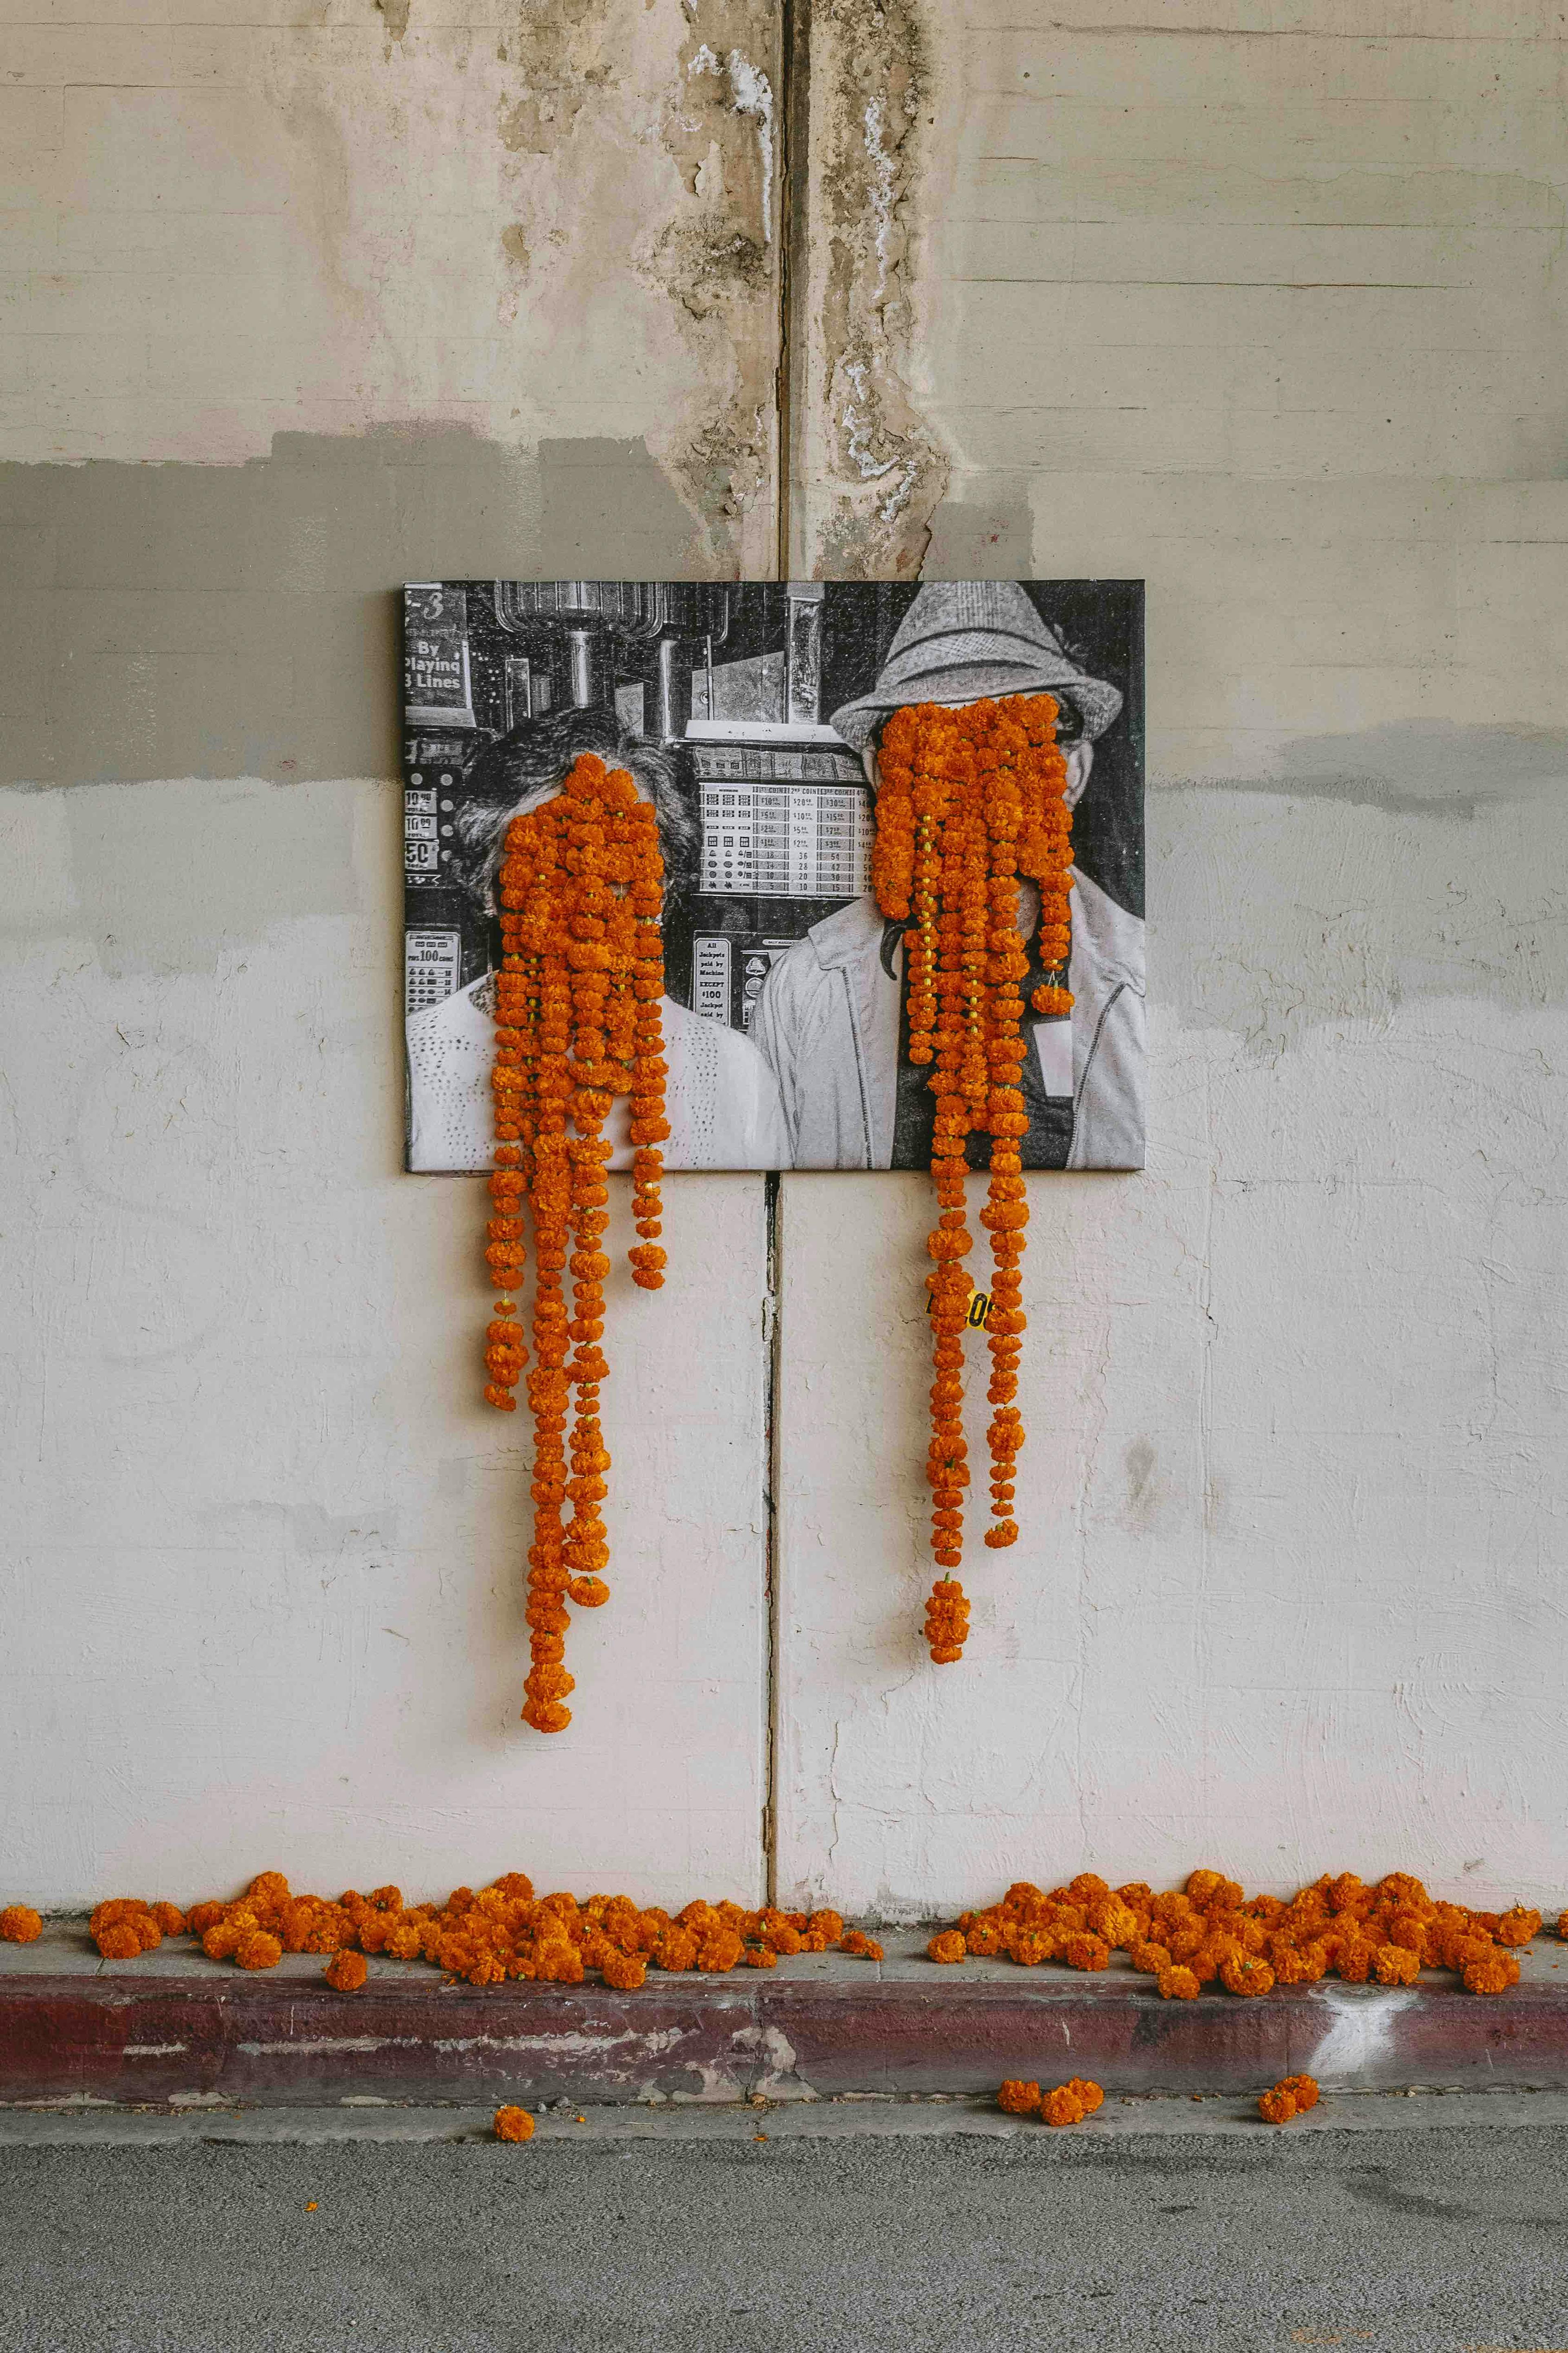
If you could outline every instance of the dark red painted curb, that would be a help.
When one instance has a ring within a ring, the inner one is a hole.
[[[1301,2069],[1360,2089],[1568,2087],[1568,1989],[1524,1985],[1504,1998],[1480,1999],[1436,1986],[1397,1993],[1339,1987],[1281,1990],[1252,2001],[1217,1995],[1170,2003],[1131,1979],[980,1981],[945,1971],[939,1985],[871,1976],[852,1984],[790,1979],[653,1979],[639,1992],[521,1982],[486,1989],[374,1976],[361,1994],[340,1996],[317,1980],[125,1975],[0,1975],[0,2102],[315,2105],[351,2100],[470,2104],[491,2097],[604,2102],[990,2094],[1005,2075],[1090,2075],[1110,2092],[1250,2092]]]

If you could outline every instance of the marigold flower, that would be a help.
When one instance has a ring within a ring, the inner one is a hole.
[[[531,2140],[535,2131],[534,2118],[519,2105],[507,2105],[497,2109],[493,2120],[493,2129],[497,2138],[504,2142],[518,2144]]]
[[[1469,1962],[1462,1970],[1462,1981],[1467,1989],[1475,1994],[1496,1995],[1508,1990],[1518,1982],[1521,1975],[1520,1964],[1509,1953],[1499,1951],[1489,1957]]]
[[[1310,2074],[1300,2073],[1282,2078],[1275,2089],[1289,2094],[1294,2098],[1299,2112],[1305,2113],[1317,2105],[1320,2095],[1319,2084]]]
[[[37,1941],[42,1934],[42,1917],[37,1910],[26,1905],[16,1904],[0,1910],[0,1940],[23,1945]]]
[[[240,1968],[251,1971],[266,1969],[277,1966],[282,1957],[282,1944],[279,1937],[269,1932],[258,1928],[248,1931],[240,1937],[236,1946],[233,1957]]]
[[[1069,1967],[1085,1971],[1100,1971],[1109,1967],[1110,1948],[1103,1938],[1089,1931],[1068,1933],[1061,1941],[1060,1957]]]
[[[1258,2103],[1258,2112],[1263,2121],[1271,2125],[1279,2126],[1290,2122],[1300,2112],[1298,2103],[1292,2094],[1282,2087],[1276,2087],[1260,2094]]]
[[[1174,1964],[1160,1972],[1157,1980],[1159,1993],[1163,1999],[1190,2000],[1196,1998],[1200,1989],[1198,1978],[1189,1967]]]
[[[497,1288],[509,1294],[523,1278],[525,1210],[532,1213],[536,1282],[532,1359],[526,1392],[534,1420],[534,1540],[529,1554],[531,1655],[522,1719],[542,1734],[564,1729],[572,1716],[563,1701],[574,1685],[563,1662],[563,1611],[537,1612],[542,1599],[566,1591],[578,1608],[600,1607],[608,1592],[598,1574],[609,1559],[600,1506],[610,1457],[599,1440],[598,1385],[609,1373],[603,1353],[605,1206],[604,1124],[618,1097],[629,1097],[634,1153],[634,1282],[649,1290],[662,1284],[660,1144],[668,1135],[662,1031],[662,868],[656,815],[626,773],[586,754],[576,761],[557,797],[510,820],[499,875],[503,956],[496,985],[496,1050],[492,1077],[498,1141],[486,1255]],[[530,1354],[510,1295],[500,1298],[486,1336],[487,1400],[509,1411]],[[562,1277],[574,1278],[570,1314]]]
[[[1494,1932],[1499,1942],[1506,1947],[1518,1947],[1527,1945],[1541,1929],[1543,1915],[1538,1911],[1516,1905],[1502,1915]]]
[[[1417,1980],[1420,1971],[1419,1957],[1413,1951],[1392,1943],[1375,1950],[1373,1957],[1373,1968],[1379,1983],[1387,1986],[1412,1984]]]
[[[853,1930],[845,1934],[839,1940],[839,1948],[847,1954],[877,1961],[884,1958],[883,1946],[862,1931]]]
[[[631,1990],[641,1987],[645,1981],[647,1963],[644,1955],[612,1952],[605,1956],[601,1964],[601,1972],[605,1984],[616,1989]]]
[[[959,1963],[964,1959],[967,1948],[964,1937],[958,1931],[949,1930],[939,1933],[931,1937],[927,1946],[928,1956],[936,1962],[946,1964]]]
[[[1040,2112],[1045,2122],[1050,2126],[1060,2127],[1080,2123],[1089,2112],[1075,2089],[1068,2085],[1062,2085],[1044,2095]]]
[[[323,1974],[326,1981],[335,1991],[345,1994],[360,1990],[364,1986],[368,1974],[367,1962],[359,1952],[345,1948],[338,1951],[328,1963]]]
[[[884,915],[910,925],[904,934],[910,1061],[931,1068],[935,1110],[931,1166],[941,1216],[928,1240],[934,1368],[928,1476],[932,1491],[931,1544],[938,1567],[952,1570],[963,1563],[963,1491],[968,1477],[962,1419],[963,1338],[972,1285],[962,1265],[973,1244],[963,1216],[967,1139],[977,1133],[989,1138],[991,1182],[981,1226],[991,1235],[995,1274],[989,1332],[993,1371],[988,1398],[998,1409],[988,1430],[993,1524],[984,1540],[994,1550],[1016,1541],[1012,1472],[1024,1435],[1013,1399],[1022,1315],[1015,1280],[1028,1211],[1016,1145],[1029,1124],[1017,1082],[1026,1050],[1020,984],[1029,965],[1016,931],[1020,875],[1040,883],[1039,949],[1050,977],[1036,1007],[1056,1012],[1072,1001],[1062,983],[1070,944],[1068,879],[1071,817],[1065,799],[1068,769],[1053,735],[1058,707],[1049,695],[979,702],[959,711],[925,703],[890,712],[881,730],[872,885]],[[929,1607],[925,1632],[933,1663],[954,1663],[962,1654],[968,1623]]]
[[[1006,2113],[1022,2116],[1038,2113],[1043,2099],[1041,2087],[1037,2082],[1006,2078],[999,2086],[996,2104]]]
[[[1220,1979],[1229,1991],[1238,1996],[1248,1997],[1265,1994],[1272,1989],[1276,1981],[1273,1970],[1258,1957],[1245,1953],[1236,1953],[1224,1959],[1219,1966]]]

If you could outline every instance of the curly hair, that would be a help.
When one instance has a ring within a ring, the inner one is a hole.
[[[611,765],[626,767],[656,807],[668,885],[678,885],[696,876],[701,828],[694,791],[685,779],[679,756],[642,739],[622,733],[613,710],[598,707],[567,709],[522,723],[479,751],[467,773],[453,823],[448,874],[487,913],[493,909],[493,886],[510,819],[521,810],[559,789],[580,754],[595,753]]]

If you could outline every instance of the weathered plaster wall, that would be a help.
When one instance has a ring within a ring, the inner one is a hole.
[[[1553,1757],[1562,1682],[1564,852],[1568,852],[1561,18],[1542,5],[1181,0],[1157,14],[1131,0],[819,0],[800,8],[788,208],[779,10],[761,0],[288,0],[253,14],[21,0],[0,96],[0,607],[5,981],[0,1430],[11,1507],[0,1599],[0,1882],[47,1902],[131,1885],[195,1894],[276,1859],[303,1878],[444,1883],[505,1864],[663,1895],[762,1883],[765,1730],[763,1205],[756,1179],[672,1186],[673,1279],[657,1301],[614,1301],[616,1598],[575,1640],[579,1722],[552,1745],[517,1731],[525,1457],[471,1399],[477,1192],[399,1176],[393,583],[447,572],[770,572],[784,416],[795,564],[837,572],[1134,574],[1149,579],[1153,1149],[1148,1175],[1036,1187],[1022,1546],[974,1558],[975,1631],[963,1669],[933,1673],[919,1643],[924,1390],[920,1182],[792,1177],[784,1185],[777,1878],[894,1911],[976,1895],[1020,1871],[1180,1872],[1204,1852],[1256,1881],[1397,1861],[1454,1886],[1563,1894],[1568,1862]]]
[[[401,1175],[397,839],[379,782],[201,781],[8,793],[2,803],[7,1039],[0,1111],[7,1167],[0,1279],[8,1307],[0,1387],[6,1462],[6,1575],[0,1591],[0,1752],[5,1881],[58,1903],[127,1883],[195,1894],[274,1856],[310,1884],[398,1875],[425,1887],[527,1862],[555,1884],[757,1884],[763,1783],[763,1214],[757,1180],[695,1179],[671,1189],[672,1280],[655,1303],[612,1277],[615,1599],[573,1644],[578,1719],[566,1739],[532,1740],[519,1726],[528,1464],[516,1428],[479,1403],[473,1367],[489,1294],[477,1278],[483,1187]],[[721,1314],[710,1265],[728,1271]]]
[[[921,471],[883,553],[936,574],[1144,575],[1149,585],[1151,1163],[1145,1176],[1039,1180],[1033,1190],[1019,1547],[972,1558],[974,1630],[963,1667],[932,1673],[918,1640],[926,1335],[915,1286],[928,1207],[919,1184],[788,1183],[779,1873],[784,1883],[900,1911],[967,1899],[1018,1873],[1179,1873],[1201,1854],[1263,1884],[1341,1863],[1558,1898],[1568,1876],[1556,1736],[1564,1669],[1563,1131],[1568,1120],[1568,498],[1562,273],[1567,158],[1561,16],[1530,5],[1359,7],[972,0],[925,17],[924,88],[884,267],[822,206],[814,253],[823,283],[849,269],[851,306],[886,290],[894,393],[885,446],[869,441],[831,369],[818,364],[807,536],[824,555],[885,481],[868,459],[940,444],[946,475]],[[822,131],[872,169],[876,113],[863,91]]]
[[[0,1415],[8,1508],[0,1605],[0,1882],[63,1903],[128,1883],[195,1894],[274,1859],[317,1884],[393,1875],[430,1889],[510,1866],[685,1898],[697,1884],[760,1888],[764,1778],[763,1210],[759,1179],[699,1179],[671,1199],[673,1276],[656,1306],[623,1282],[612,1298],[617,1594],[574,1646],[580,1719],[566,1745],[521,1731],[528,1461],[516,1430],[475,1403],[482,1190],[402,1176],[395,585],[431,575],[754,572],[773,561],[779,189],[774,12],[761,0],[571,0],[489,12],[423,0],[327,0],[249,12],[65,4],[8,32],[0,142],[6,265],[0,486],[5,923]]]

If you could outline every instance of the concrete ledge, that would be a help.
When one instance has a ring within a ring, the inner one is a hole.
[[[1396,1991],[1328,1984],[1244,2000],[1217,1993],[1170,2003],[1124,1967],[1090,1976],[991,1962],[940,1969],[923,1957],[924,1932],[889,1932],[881,1966],[822,1954],[721,1978],[652,1976],[639,1992],[523,1982],[482,1989],[447,1982],[432,1969],[376,1962],[363,1991],[342,1997],[324,1985],[319,1960],[300,1957],[251,1978],[178,1945],[132,1965],[103,1965],[79,1928],[56,1927],[35,1947],[0,1947],[0,2104],[299,2106],[375,2104],[769,2102],[855,2097],[985,2097],[1005,2075],[1090,2075],[1112,2094],[1248,2094],[1298,2070],[1355,2089],[1568,2089],[1568,1947],[1542,1945],[1528,1955],[1521,1984],[1504,1998],[1477,1999],[1440,1979]]]

